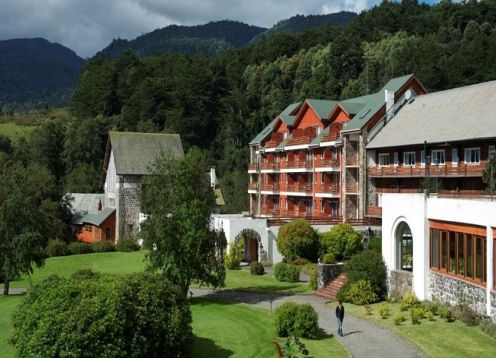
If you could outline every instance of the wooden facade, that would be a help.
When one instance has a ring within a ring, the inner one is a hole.
[[[116,216],[114,210],[102,223],[98,225],[94,223],[85,222],[78,225],[74,225],[74,239],[78,241],[89,243],[93,243],[106,240],[106,241],[110,241],[115,245],[116,223]]]

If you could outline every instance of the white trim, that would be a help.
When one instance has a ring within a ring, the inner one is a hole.
[[[290,173],[294,172],[297,173],[308,172],[312,172],[313,170],[314,169],[300,168],[283,168],[285,169],[280,169],[280,172],[283,173]]]
[[[340,171],[339,167],[317,167],[319,168],[315,168],[315,172],[324,172],[329,171],[334,172],[338,172]]]
[[[444,166],[446,163],[446,153],[444,149],[435,149],[431,150],[431,165]],[[434,153],[443,153],[443,155],[442,156],[444,161],[441,163],[442,162],[436,163],[434,161]]]
[[[258,192],[255,190],[249,189],[248,192],[250,194],[255,194]]]
[[[336,146],[337,146],[337,142],[335,141],[327,141],[323,142],[320,142],[319,146],[321,147]]]
[[[340,196],[340,194],[338,193],[322,193],[316,192],[315,195],[315,197],[320,198],[339,198]]]
[[[278,194],[282,195],[291,196],[312,196],[312,194],[311,192],[307,193],[303,192],[288,192],[282,191]]]
[[[416,165],[416,152],[414,151],[408,151],[403,153],[403,166],[406,167],[412,167]],[[406,164],[406,156],[409,155],[413,155],[413,163]]]
[[[464,149],[464,163],[468,165],[478,165],[480,164],[481,156],[481,151],[480,147],[470,147]],[[473,162],[467,162],[467,153],[468,151],[472,151],[475,150],[478,152],[478,159],[480,160]]]
[[[248,173],[251,174],[256,174],[257,172],[257,170],[253,169],[248,169]]]
[[[265,149],[265,153],[269,153],[274,152],[276,151],[276,147],[272,147],[274,148],[269,148]]]
[[[389,167],[390,165],[390,154],[388,153],[379,153],[378,156],[378,167]],[[387,163],[389,164],[381,164],[381,157],[387,157]]]
[[[298,145],[286,146],[285,145],[284,150],[294,150],[303,149],[307,149],[309,148],[309,144],[301,144],[303,145]]]
[[[279,172],[279,170],[269,169],[261,169],[261,173],[274,173]]]
[[[261,194],[264,195],[277,195],[278,193],[278,191],[268,190],[261,190]]]

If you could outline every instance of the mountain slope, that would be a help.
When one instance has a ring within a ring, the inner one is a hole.
[[[50,42],[40,38],[32,39],[16,39],[0,41],[0,106],[6,103],[12,107],[30,107],[42,104],[57,105],[67,105],[70,94],[75,86],[80,71],[85,61],[79,57],[71,50],[59,44]]]
[[[127,49],[132,49],[138,56],[143,57],[157,53],[173,52],[180,53],[204,53],[212,55],[226,49],[241,47],[266,29],[234,21],[219,21],[195,26],[181,26],[173,25],[162,28],[140,36],[133,40],[119,39],[115,40],[107,47],[96,54],[109,58],[116,58]]]
[[[343,26],[351,22],[355,18],[357,17],[357,13],[351,12],[343,11],[341,12],[323,15],[310,15],[306,16],[302,15],[297,15],[287,19],[280,21],[275,25],[261,34],[267,36],[283,33],[294,33],[303,31],[309,29],[324,26]]]

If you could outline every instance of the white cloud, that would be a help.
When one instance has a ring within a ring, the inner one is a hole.
[[[54,42],[58,42],[72,49],[82,57],[91,57],[99,50],[108,45],[113,38],[133,38],[149,31],[172,24],[187,25],[200,24],[222,19],[238,20],[249,24],[268,27],[283,19],[299,14],[318,14],[335,12],[343,10],[360,11],[375,4],[378,0],[214,0],[9,0],[1,0],[0,15],[0,39],[42,37]]]

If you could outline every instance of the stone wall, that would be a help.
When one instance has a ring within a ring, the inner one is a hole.
[[[118,221],[119,239],[129,235],[136,235],[139,229],[139,214],[141,211],[141,204],[140,200],[141,190],[141,178],[137,176],[122,176],[120,181],[119,196],[119,209],[117,214],[119,217]]]
[[[495,291],[491,291],[490,297],[491,301],[491,319],[496,322],[496,293]]]
[[[402,297],[409,291],[413,291],[413,284],[412,286],[413,278],[413,273],[408,271],[398,270],[391,270],[389,274],[389,296],[392,297],[398,297],[396,298]]]
[[[337,278],[343,271],[344,264],[318,264],[318,275],[317,279],[318,285],[318,289],[324,288],[327,284]]]
[[[444,303],[454,306],[461,303],[466,303],[475,311],[479,314],[486,315],[486,291],[484,288],[471,284],[459,279],[454,278],[431,271],[429,274],[429,291],[432,300],[438,300]]]

